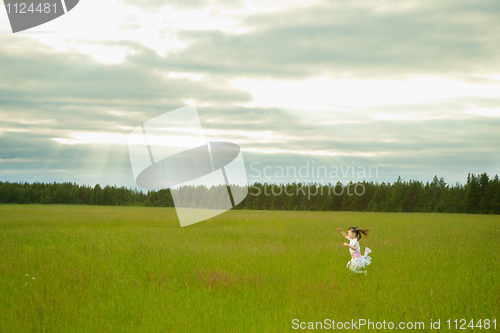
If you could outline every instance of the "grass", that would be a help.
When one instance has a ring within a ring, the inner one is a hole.
[[[0,332],[291,332],[293,318],[303,322],[315,322],[327,319],[344,322],[363,318],[375,322],[424,322],[426,330],[430,330],[429,323],[440,319],[442,329],[446,320],[496,319],[500,306],[498,245],[500,216],[451,214],[258,211],[230,211],[206,221],[180,228],[174,208],[59,205],[7,205],[0,205]],[[341,246],[345,240],[335,229],[340,226],[345,230],[351,226],[372,228],[370,238],[361,238],[362,253],[367,245],[371,250],[372,263],[368,268],[368,275],[350,275],[345,265],[350,258],[348,248]]]

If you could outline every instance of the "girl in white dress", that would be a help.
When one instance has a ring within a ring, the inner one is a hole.
[[[346,235],[340,227],[336,229],[342,233],[342,236],[350,241],[350,243],[344,243],[343,245],[348,247],[351,255],[351,260],[347,263],[346,267],[350,269],[353,273],[362,273],[367,274],[366,270],[360,270],[368,266],[371,262],[371,257],[367,255],[373,251],[366,246],[364,255],[361,255],[361,249],[359,243],[359,239],[361,239],[363,233],[367,238],[369,235],[368,231],[371,229],[358,229],[358,227],[350,227],[348,230],[348,235]]]

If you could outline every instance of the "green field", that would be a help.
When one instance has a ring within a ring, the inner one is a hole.
[[[425,322],[425,331],[430,331],[429,322],[440,319],[442,330],[447,319],[474,319],[474,326],[480,318],[500,321],[499,245],[500,216],[447,214],[272,211],[230,211],[209,220],[180,228],[174,208],[60,205],[9,205],[0,205],[0,332],[293,332],[292,320],[297,319],[301,322],[322,322],[326,319],[345,322],[361,318],[375,322]],[[348,248],[341,246],[345,240],[335,228],[341,227],[346,231],[349,226],[372,228],[370,238],[361,238],[362,253],[366,245],[371,248],[372,263],[368,268],[368,275],[350,275],[345,265],[350,258]],[[492,322],[489,331],[495,331]],[[369,331],[365,328],[351,331]]]

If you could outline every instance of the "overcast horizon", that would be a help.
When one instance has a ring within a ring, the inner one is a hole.
[[[2,0],[0,9],[0,181],[21,182],[67,182],[90,185],[136,187],[130,163],[127,138],[131,131],[151,118],[188,105],[195,105],[207,139],[236,142],[242,150],[249,182],[342,182],[355,181],[393,182],[398,179],[431,182],[434,176],[443,177],[447,184],[466,183],[467,173],[500,175],[500,33],[500,3],[489,1],[289,1],[113,0],[109,1],[82,0],[73,10],[53,21],[13,35]],[[306,164],[327,167],[328,176],[280,177],[280,166],[298,169]],[[331,177],[332,167],[338,169],[339,178]],[[376,167],[377,176],[368,174],[369,167]],[[360,176],[358,167],[366,167],[366,174]]]

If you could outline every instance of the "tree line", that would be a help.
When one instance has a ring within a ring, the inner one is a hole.
[[[404,181],[399,176],[397,181],[392,183],[367,181],[330,184],[307,183],[271,184],[257,182],[245,188],[231,186],[232,191],[248,191],[247,197],[233,208],[236,209],[262,210],[355,211],[390,212],[437,212],[483,214],[500,214],[500,183],[497,174],[491,179],[487,173],[477,174],[469,173],[466,184],[457,183],[453,185],[447,184],[442,177],[435,176],[431,182],[424,182],[416,180]],[[0,203],[35,204],[121,205],[126,206],[174,207],[174,197],[178,206],[221,208],[228,208],[226,199],[229,188],[224,185],[207,188],[203,186],[183,186],[176,190],[164,189],[156,191],[151,189],[146,193],[133,188],[111,186],[107,185],[103,188],[98,184],[93,187],[86,185],[81,186],[74,183],[13,183],[0,181]]]

